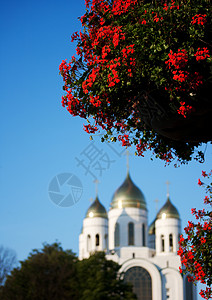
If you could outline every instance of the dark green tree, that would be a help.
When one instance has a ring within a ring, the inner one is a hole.
[[[110,260],[107,260],[104,252],[97,252],[88,258],[78,262],[78,275],[80,279],[80,300],[122,300],[120,299],[130,300],[137,299],[135,295],[133,294],[131,285],[126,283],[121,279],[119,275],[120,265]]]
[[[107,260],[103,252],[93,254],[90,258],[79,261],[75,255],[71,250],[64,250],[58,242],[51,245],[45,243],[43,249],[39,250],[33,250],[25,261],[21,262],[19,267],[14,269],[8,277],[4,286],[0,287],[0,299],[3,300],[81,300],[104,300],[108,299],[115,300],[119,300],[123,299],[130,300],[136,299],[136,297],[132,292],[132,286],[123,282],[119,275],[120,266],[115,262]]]
[[[0,299],[3,300],[64,300],[68,299],[77,300],[79,299],[78,290],[78,281],[76,269],[76,263],[77,259],[73,252],[69,250],[64,251],[59,243],[55,243],[51,245],[45,244],[42,250],[33,250],[32,252],[26,260],[21,262],[20,267],[14,269],[8,277],[5,284],[0,291]]]

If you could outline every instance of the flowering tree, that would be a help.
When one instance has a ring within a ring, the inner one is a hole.
[[[85,0],[86,6],[86,13],[80,18],[83,30],[72,34],[72,41],[77,42],[76,53],[68,63],[65,59],[60,66],[60,72],[63,77],[65,94],[62,98],[62,104],[72,116],[79,116],[86,119],[93,118],[83,129],[92,135],[101,129],[104,133],[102,140],[121,141],[123,146],[136,145],[137,155],[143,155],[144,150],[151,149],[156,156],[168,162],[176,158],[183,163],[191,160],[194,149],[202,143],[211,140],[210,121],[212,107],[208,97],[211,83],[211,62],[210,51],[211,11],[210,0],[164,0],[160,1],[140,0]],[[202,160],[202,153],[198,152],[199,159]]]
[[[184,272],[181,267],[179,272],[186,274],[188,273],[188,280],[191,282],[199,281],[207,286],[206,287],[205,290],[201,290],[200,295],[205,299],[212,299],[212,291],[210,286],[212,285],[212,219],[212,211],[203,209],[197,211],[194,207],[191,211],[198,221],[197,225],[193,222],[188,221],[188,226],[184,228],[187,237],[181,236],[179,244],[180,245],[178,253],[180,255],[182,264],[184,267]],[[212,182],[208,186],[199,179],[197,183],[201,186],[205,186],[206,191],[210,196],[206,195],[203,202],[211,208],[212,202]],[[208,178],[212,173],[207,174],[203,171],[202,173],[203,177]]]

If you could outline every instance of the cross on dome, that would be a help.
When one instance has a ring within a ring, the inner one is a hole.
[[[167,189],[167,197],[171,196],[170,195],[169,189],[170,183],[169,181],[166,181]]]
[[[127,174],[129,173],[129,156],[133,156],[132,155],[128,149],[127,149],[123,155],[127,156],[126,157],[126,160]]]
[[[95,179],[94,181],[95,185],[96,197],[98,194],[98,184],[101,183],[97,180],[99,179]]]

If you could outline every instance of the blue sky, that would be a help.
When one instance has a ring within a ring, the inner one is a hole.
[[[61,105],[62,87],[62,79],[59,73],[59,64],[64,59],[69,59],[75,52],[74,46],[70,41],[71,34],[80,28],[80,22],[76,19],[84,13],[84,0],[40,1],[23,0],[17,1],[13,0],[1,2],[0,22],[1,36],[0,57],[1,61],[0,80],[1,86],[0,179],[1,200],[0,217],[0,244],[15,250],[19,260],[25,259],[33,248],[41,248],[43,242],[51,243],[57,240],[61,242],[63,247],[78,252],[78,237],[86,211],[90,203],[90,198],[95,196],[95,187],[92,175],[86,174],[82,166],[77,166],[77,158],[82,160],[84,151],[91,145],[88,134],[81,129],[84,121],[77,117],[73,118]],[[173,165],[164,168],[164,163],[158,160],[151,161],[149,152],[143,159],[130,155],[130,170],[132,178],[145,194],[149,212],[149,223],[153,219],[156,213],[155,199],[159,200],[159,208],[163,205],[166,199],[166,180],[170,181],[170,191],[171,199],[180,212],[183,228],[191,217],[189,210],[193,207],[202,208],[203,188],[198,187],[197,182],[202,170],[210,171],[211,167],[212,146],[208,145],[206,151],[206,160],[204,164],[193,162],[188,165],[175,169]],[[100,177],[99,170],[93,170],[100,182],[98,189],[100,201],[108,208],[113,194],[116,189],[124,180],[126,173],[126,156],[118,154],[123,150],[117,145],[111,148],[95,139],[94,144],[97,149],[109,159],[111,163],[101,162],[104,169]],[[73,174],[79,178],[83,187],[83,193],[81,198],[76,204],[66,208],[55,205],[51,200],[48,193],[49,184],[54,177],[64,172]]]

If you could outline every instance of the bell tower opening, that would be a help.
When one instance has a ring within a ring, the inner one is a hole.
[[[128,225],[128,245],[134,245],[134,225],[131,221]]]
[[[96,234],[96,246],[99,246],[100,242],[99,239],[100,241],[99,237],[99,234]]]
[[[161,235],[161,252],[164,252],[165,250],[165,242],[164,235]]]
[[[115,232],[114,241],[115,247],[119,247],[120,245],[120,228],[119,223],[116,223],[115,228]]]
[[[142,224],[142,246],[144,246],[145,248],[146,244],[146,239],[145,228],[145,224]]]

